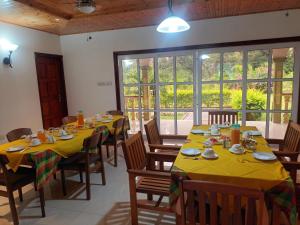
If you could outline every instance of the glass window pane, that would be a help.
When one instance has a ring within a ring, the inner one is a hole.
[[[179,82],[193,82],[193,56],[191,55],[187,55],[189,56],[177,56],[176,59],[176,81]]]
[[[174,108],[174,86],[172,85],[163,85],[165,86],[160,86],[160,91],[159,95],[160,99],[160,108],[166,109],[167,108]]]
[[[247,112],[246,115],[246,126],[255,126],[258,130],[262,132],[263,136],[265,136],[266,124],[266,113],[258,112]]]
[[[125,111],[125,115],[127,115],[129,119],[130,123],[130,128],[129,133],[133,134],[139,131],[140,129],[139,115],[138,112],[131,112]]]
[[[193,126],[193,112],[177,112],[177,133],[181,135],[188,135],[191,130]]]
[[[223,79],[226,80],[242,80],[243,72],[243,53],[241,52],[225,52],[223,56]]]
[[[160,133],[163,134],[175,134],[174,121],[174,112],[161,112],[160,115]]]
[[[138,87],[132,87],[124,86],[124,96],[125,110],[128,109],[137,109],[139,104],[139,94]]]
[[[173,72],[173,57],[162,57],[158,58],[158,71],[159,81],[160,83],[165,82],[172,82],[174,81]]]
[[[205,108],[213,108],[220,107],[220,84],[203,84],[202,87],[202,107]]]
[[[156,117],[156,113],[152,111],[148,112],[143,112],[142,115],[143,113],[142,122],[143,134],[145,134],[145,132],[144,125],[148,123],[148,122]]]
[[[223,86],[223,107],[227,109],[232,109],[241,110],[242,108],[242,83],[240,82],[235,82],[231,83],[224,83]]]
[[[204,125],[208,125],[209,124],[208,117],[208,112],[202,112],[202,124]]]
[[[127,60],[122,60],[123,78],[123,83],[126,84],[138,83],[139,82],[137,68],[137,60],[133,59],[125,59]]]
[[[177,99],[177,108],[184,109],[189,108],[187,109],[192,109],[193,107],[193,85],[177,85],[176,97]]]
[[[266,50],[256,50],[252,51],[249,51],[248,54],[248,67],[247,78],[250,79],[263,79],[268,77],[268,51]]]
[[[293,48],[283,48],[279,49],[273,49],[272,52],[272,78],[293,78],[294,70],[294,52]]]
[[[288,123],[291,118],[291,113],[271,113],[270,116],[270,123],[269,134],[269,138],[282,139],[283,139],[285,134]]]
[[[293,86],[293,82],[291,81],[284,81],[282,82],[278,81],[272,83],[272,87],[271,102],[271,109],[274,110],[291,110],[292,106],[292,100]]]
[[[141,83],[153,83],[155,82],[154,77],[154,73],[153,58],[148,58],[146,59],[141,59],[139,60],[140,72],[140,77]]]
[[[206,54],[201,56],[202,60],[202,80],[205,81],[211,81],[216,80],[214,81],[220,80],[220,53],[214,53],[212,54]]]
[[[249,82],[247,85],[247,90],[246,105],[246,109],[249,110],[266,110],[267,96],[267,82]]]
[[[156,108],[155,107],[155,86],[151,85],[143,85],[139,88],[141,88],[141,105],[142,109],[147,110]]]

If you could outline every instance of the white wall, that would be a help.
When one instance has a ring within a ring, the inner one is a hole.
[[[245,16],[222,18],[190,22],[191,30],[187,32],[176,34],[161,34],[155,31],[156,27],[148,27],[91,33],[93,40],[86,42],[87,34],[61,36],[61,43],[63,55],[68,99],[69,113],[74,113],[79,109],[83,109],[89,115],[95,112],[111,109],[116,107],[114,80],[113,53],[115,51],[145,49],[193,45],[209,43],[216,43],[236,41],[283,37],[300,36],[300,10],[289,11],[290,16],[285,18],[285,11],[279,12],[249,15]],[[112,81],[113,86],[97,86],[97,82],[106,82]]]
[[[13,68],[9,68],[2,63],[3,58],[9,54],[0,48],[0,131],[0,136],[12,129],[20,127],[30,127],[35,130],[42,127],[42,122],[39,98],[34,52],[39,52],[57,54],[61,54],[59,36],[37,31],[8,24],[0,23],[0,39],[4,38],[20,46],[12,55]]]

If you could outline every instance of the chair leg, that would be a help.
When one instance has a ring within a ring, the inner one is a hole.
[[[7,189],[8,195],[10,208],[11,210],[11,214],[14,225],[19,225],[19,221],[17,212],[15,204],[15,202],[12,190],[13,189],[9,188]]]
[[[147,194],[147,200],[152,201],[153,199],[153,195],[151,194]]]
[[[114,166],[117,167],[117,155],[118,151],[117,153],[118,148],[117,144],[114,144]]]
[[[102,185],[106,185],[105,169],[103,162],[99,162],[101,163],[101,171],[102,181]]]
[[[19,197],[20,202],[23,202],[23,196],[22,191],[22,187],[18,187],[18,191]]]
[[[87,163],[85,171],[86,175],[86,192],[87,200],[90,200],[91,199],[91,195],[90,182],[90,171],[89,164]]]
[[[64,196],[68,195],[67,194],[65,180],[65,174],[64,169],[61,169],[61,181],[63,193]]]
[[[53,177],[55,181],[57,178],[56,173],[53,173]]]
[[[45,202],[44,193],[44,189],[42,186],[39,190],[40,203],[41,207],[42,217],[43,217],[47,216],[45,214]]]
[[[81,168],[79,168],[80,182],[81,183],[83,183],[83,173]]]
[[[37,190],[37,184],[35,179],[34,184],[34,188],[36,192]]]
[[[110,156],[109,147],[109,145],[106,145],[106,146],[107,160]]]
[[[129,176],[129,184],[130,196],[131,214],[131,224],[134,225],[138,225],[138,215],[137,200],[135,182],[135,177],[130,175]]]

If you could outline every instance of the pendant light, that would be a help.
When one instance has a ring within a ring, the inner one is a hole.
[[[169,14],[167,18],[162,21],[157,28],[157,31],[163,33],[174,33],[186,31],[190,29],[190,26],[186,21],[179,17],[175,16],[172,10],[172,0],[168,0],[168,7],[169,11],[168,14]]]

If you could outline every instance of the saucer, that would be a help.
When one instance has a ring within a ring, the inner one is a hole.
[[[235,148],[231,148],[233,147],[229,148],[229,152],[233,153],[234,154],[244,154],[245,153],[245,149],[243,148],[242,147],[242,151],[237,151],[237,149]]]
[[[102,123],[109,123],[113,120],[111,119],[104,119],[106,120],[101,120]]]
[[[196,129],[190,131],[192,132],[190,133],[195,134],[203,134],[206,132],[204,130]]]
[[[277,159],[277,158],[273,153],[263,152],[255,152],[252,154],[254,158],[259,160],[266,161],[272,161]]]
[[[35,147],[41,145],[41,142],[36,142],[38,143],[33,144],[35,143],[30,143],[29,147],[30,146],[31,147]]]
[[[68,135],[62,136],[61,135],[60,140],[69,140],[73,138],[75,136],[71,134],[72,135]]]
[[[8,152],[16,152],[20,151],[24,149],[24,146],[13,146],[15,147],[10,147],[5,151]]]
[[[203,153],[202,156],[203,158],[208,159],[217,159],[218,157],[219,156],[215,153],[212,155],[207,155]]]
[[[182,149],[181,152],[183,155],[190,156],[196,156],[201,154],[200,150],[195,148],[185,148],[187,149]]]

